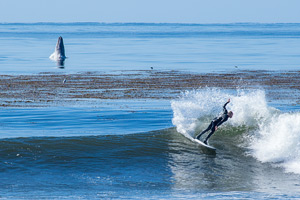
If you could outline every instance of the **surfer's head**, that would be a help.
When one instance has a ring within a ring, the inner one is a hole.
[[[228,115],[231,119],[233,117],[233,113],[234,112],[230,111],[229,110]]]

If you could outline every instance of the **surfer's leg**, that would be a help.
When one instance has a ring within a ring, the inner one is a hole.
[[[214,134],[215,130],[215,125],[213,124],[211,128],[211,131],[207,137],[204,141],[205,144],[207,144],[208,139]]]
[[[199,141],[201,136],[212,128],[213,123],[211,122],[207,129],[206,129],[199,134],[196,138],[196,140],[197,138]]]

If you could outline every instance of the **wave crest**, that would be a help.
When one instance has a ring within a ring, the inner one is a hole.
[[[286,171],[300,174],[300,113],[283,113],[272,107],[268,106],[264,90],[239,90],[228,92],[213,88],[205,88],[196,90],[184,92],[181,97],[171,102],[171,106],[173,111],[173,117],[172,122],[176,127],[178,132],[190,139],[207,127],[211,120],[222,112],[222,107],[229,97],[231,100],[227,107],[228,110],[232,110],[234,114],[233,118],[228,120],[222,127],[237,127],[241,126],[252,127],[243,132],[247,139],[246,142],[251,156],[262,162],[269,162],[273,163],[277,166],[283,167]]]
[[[246,91],[237,89],[236,94],[223,92],[217,89],[206,88],[190,91],[185,91],[179,99],[171,101],[171,105],[173,112],[173,116],[172,123],[177,127],[177,131],[183,134],[187,137],[193,137],[195,131],[200,124],[209,123],[214,117],[219,115],[222,111],[222,107],[229,97],[231,99],[231,103],[227,105],[227,109],[233,111],[234,117],[226,122],[226,124],[230,124],[234,126],[240,126],[244,125],[251,126],[256,126],[263,120],[268,118],[275,109],[270,109],[267,105],[265,94],[265,92],[261,90]]]

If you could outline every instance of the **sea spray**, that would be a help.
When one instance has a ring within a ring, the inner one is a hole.
[[[232,119],[230,119],[221,127],[230,130],[230,127],[237,127],[241,126],[252,127],[242,134],[246,139],[246,145],[249,150],[249,154],[261,162],[269,162],[284,168],[287,172],[291,172],[300,174],[300,113],[283,113],[267,104],[266,96],[264,90],[239,90],[227,92],[214,88],[203,88],[197,90],[187,91],[182,93],[181,97],[171,102],[171,106],[173,111],[173,117],[172,122],[176,127],[178,132],[190,139],[195,137],[196,134],[205,129],[213,118],[219,115],[222,111],[222,107],[229,97],[231,100],[227,107],[228,110],[232,110],[234,114]]]
[[[228,110],[232,110],[234,114],[233,118],[229,120],[225,123],[234,126],[240,126],[244,125],[251,126],[257,126],[261,120],[268,118],[270,114],[270,110],[267,105],[266,101],[265,92],[261,90],[238,90],[233,93],[227,93],[218,89],[212,88],[206,88],[190,91],[185,91],[179,99],[171,101],[171,105],[173,112],[173,116],[172,123],[177,127],[177,131],[189,138],[194,137],[195,131],[200,128],[205,128],[213,118],[219,115],[222,111],[222,107],[230,97],[231,102],[227,107]]]
[[[194,133],[198,123],[198,118],[204,118],[208,116],[211,117],[211,115],[216,113],[218,109],[217,108],[220,104],[222,100],[222,97],[229,97],[229,95],[224,93],[219,90],[215,89],[205,89],[201,90],[185,91],[179,99],[171,101],[171,105],[173,112],[173,117],[172,122],[176,127],[178,132],[182,133],[186,137],[190,138],[194,137]]]
[[[274,163],[278,166],[284,167],[284,169],[288,172],[300,173],[300,113],[280,113],[282,114],[277,114],[271,117],[268,123],[266,123],[260,126],[257,137],[254,137],[252,141],[250,146],[253,151],[253,156],[262,162],[270,162]]]
[[[231,124],[234,126],[239,126],[243,125],[250,126],[257,126],[262,123],[272,115],[272,113],[276,112],[276,109],[273,108],[268,106],[267,103],[265,93],[263,90],[237,90],[235,95],[232,96],[231,107],[234,113],[234,117],[230,120],[228,120],[229,124]]]

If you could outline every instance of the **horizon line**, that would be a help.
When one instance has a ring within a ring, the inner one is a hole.
[[[111,25],[115,24],[116,25],[126,25],[130,24],[137,25],[135,24],[148,25],[173,25],[177,24],[186,25],[222,25],[226,24],[229,25],[258,24],[262,24],[260,25],[266,24],[270,24],[268,25],[275,24],[300,24],[300,22],[238,22],[218,23],[196,23],[176,22],[103,22],[89,21],[79,22],[81,21],[73,22],[53,22],[50,21],[46,22],[0,22],[0,25],[16,25],[20,24],[26,25],[26,24],[30,25],[41,24],[49,25],[54,24],[58,24],[62,25],[66,24],[86,24]]]

